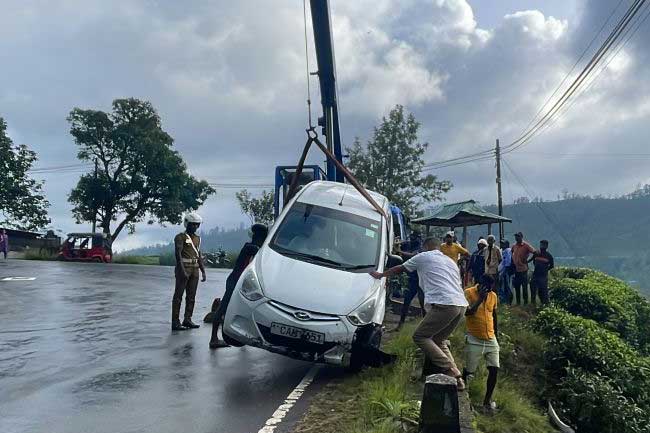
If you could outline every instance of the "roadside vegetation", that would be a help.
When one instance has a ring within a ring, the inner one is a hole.
[[[546,408],[549,400],[563,420],[580,432],[625,433],[650,432],[650,359],[647,355],[650,332],[650,303],[634,289],[618,279],[590,269],[560,268],[551,273],[552,305],[546,308],[524,307],[501,307],[499,314],[499,340],[501,348],[501,368],[494,398],[498,407],[497,414],[488,415],[475,411],[473,425],[478,433],[544,433],[557,431],[549,424]],[[357,375],[344,375],[333,380],[316,397],[305,417],[295,429],[295,433],[380,433],[417,432],[418,404],[423,392],[423,382],[420,377],[422,357],[410,339],[416,322],[409,322],[398,334],[387,334],[384,350],[398,355],[398,362],[393,366],[365,370]],[[483,366],[468,384],[468,392],[473,408],[481,407],[485,391],[487,372]],[[459,366],[463,363],[464,327],[462,323],[451,338],[453,352]]]
[[[169,266],[175,266],[175,258],[174,253],[164,253],[159,255],[146,256],[142,255],[134,255],[122,254],[114,256],[113,263],[122,264],[154,265]],[[205,264],[207,268],[220,268],[227,269],[232,267],[232,265],[236,259],[236,255],[233,253],[226,253],[226,262],[214,265]]]

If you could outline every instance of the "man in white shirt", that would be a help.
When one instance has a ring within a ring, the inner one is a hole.
[[[459,370],[449,349],[447,340],[463,317],[468,304],[462,288],[458,266],[454,261],[439,251],[440,243],[436,238],[427,238],[424,243],[424,252],[418,254],[403,264],[381,272],[371,272],[371,276],[378,279],[398,274],[405,271],[417,271],[420,285],[424,293],[425,301],[428,306],[426,315],[414,333],[413,340],[423,351],[430,361],[444,373],[457,379],[459,390],[464,389],[464,384]]]

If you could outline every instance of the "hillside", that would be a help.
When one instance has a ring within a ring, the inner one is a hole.
[[[559,264],[592,267],[613,275],[641,288],[646,295],[650,293],[650,255],[647,247],[650,243],[650,196],[646,194],[632,194],[619,198],[603,198],[575,197],[549,202],[512,204],[504,206],[504,215],[512,219],[514,223],[505,225],[507,240],[513,241],[513,232],[522,231],[527,239],[535,246],[543,238],[550,240],[550,251],[556,257]],[[485,235],[488,230],[484,227],[470,229],[470,248],[479,236]],[[485,206],[489,211],[496,212],[496,206]]]
[[[202,233],[202,250],[205,251],[221,248],[229,252],[238,252],[244,243],[248,241],[250,237],[248,228],[228,229],[217,227],[210,230],[206,233]],[[162,244],[126,251],[122,255],[157,255],[173,252],[173,246],[171,242],[167,244]]]

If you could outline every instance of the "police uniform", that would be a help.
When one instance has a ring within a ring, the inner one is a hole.
[[[175,248],[181,251],[180,258],[187,273],[187,277],[178,264],[175,268],[175,290],[172,305],[172,325],[180,322],[179,317],[183,293],[185,293],[185,309],[184,322],[191,322],[195,301],[196,293],[199,281],[199,263],[200,237],[194,234],[192,235],[184,232],[177,235],[174,239]]]

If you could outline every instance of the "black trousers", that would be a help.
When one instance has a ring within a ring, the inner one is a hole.
[[[530,285],[531,297],[531,303],[535,304],[537,296],[538,294],[542,304],[545,305],[549,303],[548,275],[533,275],[531,279]]]
[[[524,305],[528,303],[528,271],[523,272],[516,272],[513,279],[513,287],[515,292],[516,302],[519,305],[521,305],[522,291],[523,293],[523,303]]]
[[[403,304],[401,312],[400,323],[404,323],[410,306],[412,302],[416,295],[418,296],[421,308],[424,309],[424,295],[418,284],[414,284],[409,281],[409,287],[404,296]]]
[[[219,307],[214,315],[214,319],[213,323],[219,322],[223,323],[227,309],[229,303],[234,291],[236,284],[238,280],[238,276],[234,276],[231,274],[226,280],[226,288]]]

